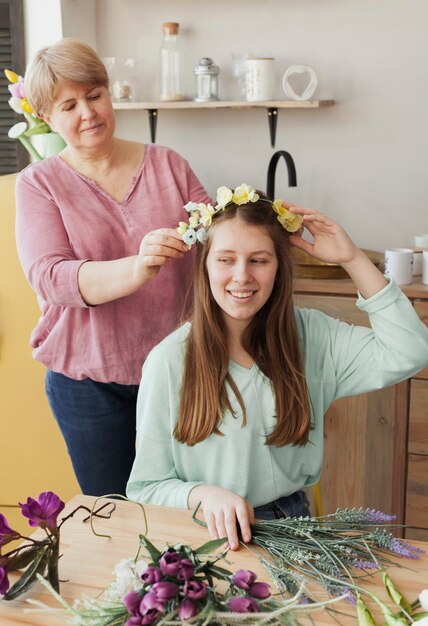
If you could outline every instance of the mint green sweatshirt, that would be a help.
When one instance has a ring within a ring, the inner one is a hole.
[[[229,371],[240,391],[247,411],[247,425],[242,426],[242,412],[231,390],[229,395],[236,417],[227,412],[221,427],[222,436],[213,434],[201,443],[191,447],[175,440],[172,434],[177,421],[187,336],[190,326],[189,322],[171,334],[152,350],[144,365],[137,406],[136,456],[127,487],[127,495],[131,500],[187,509],[187,500],[191,489],[200,484],[217,485],[238,493],[256,507],[314,484],[319,480],[323,462],[323,426],[324,414],[332,402],[338,398],[369,392],[394,384],[413,375],[428,364],[428,330],[419,319],[410,302],[392,281],[380,292],[366,300],[358,295],[357,306],[369,315],[371,328],[353,326],[327,316],[318,310],[295,308],[296,323],[301,342],[314,428],[310,433],[310,443],[302,447],[291,445],[277,447],[265,445],[265,439],[275,426],[275,400],[269,381],[255,363],[249,370],[230,360]]]

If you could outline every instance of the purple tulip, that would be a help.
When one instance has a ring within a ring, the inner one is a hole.
[[[185,581],[191,579],[194,573],[194,566],[192,562],[188,559],[182,559],[179,564],[179,566],[177,574],[177,578],[181,581]]]
[[[180,619],[185,620],[193,618],[198,612],[197,606],[195,602],[187,598],[185,598],[179,606],[178,613]]]
[[[233,612],[244,613],[256,613],[260,611],[259,607],[256,601],[251,598],[241,596],[237,596],[230,599],[229,604],[229,610]]]
[[[145,584],[150,585],[159,582],[163,579],[163,575],[161,570],[158,567],[148,566],[141,575],[141,579]]]
[[[2,567],[0,567],[0,594],[3,595],[8,591],[9,587],[9,582],[6,569]]]
[[[17,97],[15,98],[21,99],[25,97],[24,81],[23,77],[19,76],[17,82],[12,84],[8,84],[8,88],[12,96],[13,97]]]
[[[16,538],[20,536],[17,532],[10,528],[10,527],[5,516],[0,513],[0,546],[4,545]]]
[[[179,554],[175,551],[168,551],[164,553],[159,562],[159,566],[161,570],[164,575],[172,576],[176,576],[178,571],[180,560]]]
[[[206,596],[207,590],[206,585],[202,582],[192,579],[194,580],[188,580],[185,584],[183,590],[186,597],[192,600],[198,600],[202,599]]]
[[[144,615],[135,615],[131,617],[125,622],[124,626],[147,626],[155,622],[159,616],[159,612],[154,609],[149,611]]]
[[[271,596],[270,587],[269,583],[260,582],[255,582],[251,584],[248,591],[251,596],[258,599],[265,599]]]
[[[172,582],[166,582],[162,581],[154,584],[150,590],[155,593],[158,600],[162,602],[169,601],[177,596],[178,588],[177,584]]]
[[[159,613],[160,612],[155,609],[150,609],[148,612],[143,615],[141,621],[141,625],[144,626],[150,625],[158,619]]]
[[[57,527],[57,518],[59,514],[64,508],[65,505],[55,493],[49,491],[47,492],[42,492],[35,501],[30,496],[25,504],[19,503],[23,515],[29,519],[30,526],[35,527],[48,528],[54,531]]]
[[[127,609],[129,613],[133,614],[137,614],[139,609],[140,604],[142,599],[141,595],[135,591],[131,591],[125,595],[122,600],[123,603]]]
[[[250,586],[256,581],[257,575],[253,572],[249,570],[240,569],[233,575],[232,579],[232,583],[237,587],[244,590],[248,590]]]
[[[139,609],[140,613],[144,615],[150,611],[150,610],[155,609],[159,611],[164,611],[165,607],[162,601],[160,600],[155,592],[151,591],[151,592],[145,594],[141,601]]]

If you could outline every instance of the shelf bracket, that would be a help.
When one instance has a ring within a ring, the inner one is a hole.
[[[267,110],[268,115],[269,129],[270,134],[271,146],[273,149],[275,146],[276,134],[278,114],[278,107],[269,107]]]
[[[156,130],[158,113],[158,109],[148,109],[150,132],[151,142],[154,143],[156,142]]]

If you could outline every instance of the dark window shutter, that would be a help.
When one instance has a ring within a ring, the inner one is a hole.
[[[7,135],[9,128],[19,121],[24,121],[23,117],[15,113],[8,104],[9,97],[8,82],[4,74],[4,69],[10,69],[22,75],[25,71],[25,59],[23,17],[23,0],[0,0],[0,175],[18,172],[29,163],[29,155],[18,140],[9,139]]]

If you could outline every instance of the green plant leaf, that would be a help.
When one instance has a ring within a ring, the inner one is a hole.
[[[227,537],[219,539],[210,541],[197,548],[193,553],[203,555],[211,554],[221,546],[227,542]]]
[[[162,553],[152,544],[146,536],[141,534],[139,537],[140,543],[143,547],[145,547],[149,554],[153,562],[157,562],[161,556]]]
[[[34,545],[27,549],[20,552],[9,558],[7,562],[7,571],[13,571],[25,568],[34,558],[40,549],[40,546]]]
[[[416,622],[420,620],[425,617],[428,617],[428,612],[425,611],[425,612],[413,614],[411,615],[412,619]]]
[[[382,579],[388,594],[392,601],[398,606],[404,609],[407,613],[411,613],[412,609],[410,604],[407,599],[403,596],[399,590],[395,585],[389,576],[386,571],[382,571]]]
[[[4,596],[4,600],[12,600],[28,590],[37,580],[37,574],[43,575],[47,562],[47,549],[45,548],[39,552],[39,553],[25,571],[20,578],[8,591]]]
[[[361,598],[362,597],[358,597],[357,602],[357,612],[358,622],[359,626],[376,626],[376,623],[372,614]]]

